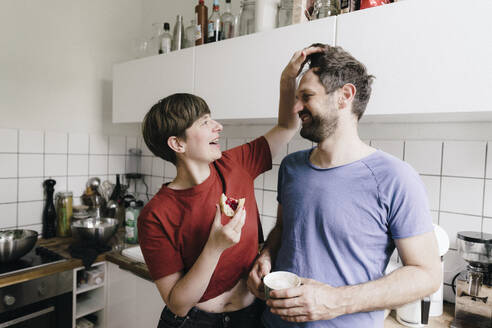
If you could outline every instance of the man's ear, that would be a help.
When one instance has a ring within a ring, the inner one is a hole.
[[[185,150],[185,143],[177,137],[176,136],[172,136],[168,138],[167,143],[169,147],[177,153],[183,153]]]
[[[348,106],[346,105],[353,101],[356,93],[356,86],[350,83],[346,83],[341,89],[340,97],[338,100],[338,105],[339,109],[343,109]]]

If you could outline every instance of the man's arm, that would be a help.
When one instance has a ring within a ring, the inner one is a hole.
[[[262,278],[271,271],[272,265],[275,261],[276,256],[281,243],[282,227],[282,208],[279,203],[277,213],[277,220],[275,226],[269,235],[263,249],[254,264],[250,272],[247,283],[249,289],[255,296],[261,299],[265,299],[262,281]]]
[[[440,288],[442,273],[441,265],[435,236],[433,231],[421,235],[395,240],[401,258],[404,266],[379,279],[358,285],[346,286],[337,288],[309,279],[302,279],[303,286],[295,288],[273,291],[270,295],[277,299],[272,299],[267,302],[272,312],[281,316],[284,320],[297,322],[323,320],[331,319],[344,314],[394,308],[431,294]]]
[[[295,100],[296,79],[304,64],[307,56],[313,53],[322,51],[322,48],[311,47],[296,52],[293,56],[288,64],[284,69],[281,75],[280,84],[280,92],[279,105],[278,124],[264,135],[269,145],[273,159],[278,154],[283,146],[289,142],[296,132],[300,123],[298,116],[294,110]]]

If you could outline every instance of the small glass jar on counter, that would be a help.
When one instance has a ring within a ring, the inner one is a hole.
[[[56,235],[59,237],[67,237],[71,236],[71,226],[73,211],[72,213],[73,199],[73,193],[69,191],[64,192],[58,192],[56,195],[56,211],[57,215],[56,230]]]
[[[241,36],[254,33],[255,31],[255,13],[256,1],[241,1],[241,12],[239,20],[239,33]]]

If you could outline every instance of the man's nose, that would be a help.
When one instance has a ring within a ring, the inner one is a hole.
[[[296,114],[300,112],[304,107],[304,106],[301,100],[297,99],[296,100],[294,104],[294,113],[296,113]]]

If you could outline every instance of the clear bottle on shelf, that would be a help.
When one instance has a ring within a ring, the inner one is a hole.
[[[172,43],[172,36],[170,32],[170,24],[166,22],[166,23],[163,24],[164,32],[161,36],[159,52],[159,54],[165,54],[170,52],[171,51]]]
[[[241,36],[250,34],[255,32],[255,11],[256,1],[241,1],[241,13],[239,21],[239,33]]]
[[[213,11],[209,19],[208,26],[208,42],[214,42],[222,40],[222,24],[220,16],[220,13],[219,0],[214,0],[213,5]]]
[[[147,54],[150,56],[156,55],[159,53],[161,36],[162,36],[163,32],[164,32],[162,28],[163,27],[161,23],[153,23],[152,26],[152,34],[150,38],[148,40],[147,50]]]
[[[231,0],[226,0],[225,9],[224,13],[221,16],[221,20],[223,28],[223,39],[230,39],[236,36],[236,17],[232,14],[231,9]]]
[[[195,44],[197,37],[197,29],[196,20],[192,19],[190,22],[190,24],[185,30],[184,44],[184,48],[187,48],[195,46]]]
[[[322,0],[322,4],[318,14],[318,18],[323,18],[331,16],[335,16],[340,14],[340,0]]]

